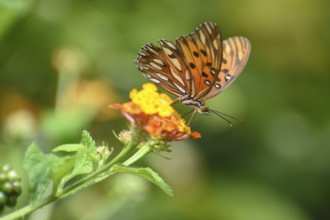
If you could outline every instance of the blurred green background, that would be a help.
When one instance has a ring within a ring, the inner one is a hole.
[[[45,208],[32,215],[30,219],[160,219],[280,220],[318,220],[330,218],[330,77],[329,73],[330,41],[330,3],[326,0],[280,0],[276,1],[244,0],[221,1],[213,0],[164,0],[158,1],[138,0],[0,0],[0,166],[8,162],[23,175],[22,160],[26,148],[33,141],[41,145],[46,152],[59,144],[70,142],[79,142],[81,130],[86,128],[100,144],[104,141],[119,150],[122,145],[112,136],[112,130],[119,131],[126,127],[126,122],[116,111],[106,108],[109,103],[128,101],[128,92],[133,88],[139,88],[147,81],[137,69],[133,62],[140,47],[149,42],[155,43],[160,38],[175,40],[178,36],[192,32],[203,21],[213,21],[219,25],[225,38],[237,35],[245,36],[251,41],[252,49],[249,61],[241,76],[222,94],[208,102],[212,108],[245,120],[244,126],[234,122],[233,128],[217,116],[200,116],[193,122],[193,129],[203,134],[201,139],[174,143],[168,160],[154,154],[147,157],[140,165],[154,167],[175,190],[175,198],[169,198],[157,188],[138,177],[121,175]],[[22,196],[18,204],[23,206],[27,195]],[[185,107],[177,105],[181,112],[187,111]]]

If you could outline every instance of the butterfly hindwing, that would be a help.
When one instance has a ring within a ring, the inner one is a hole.
[[[244,68],[248,60],[251,48],[251,45],[248,39],[243,37],[231,37],[223,41],[223,57],[220,71],[217,79],[214,85],[211,90],[204,98],[208,99],[218,94],[229,86],[238,76]]]

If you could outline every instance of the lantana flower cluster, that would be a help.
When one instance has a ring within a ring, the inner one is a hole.
[[[156,137],[168,141],[179,141],[184,140],[190,137],[196,138],[200,138],[200,134],[197,132],[191,132],[190,126],[187,126],[185,120],[181,116],[171,105],[173,101],[169,96],[163,93],[158,93],[155,85],[151,83],[145,83],[140,91],[133,89],[130,93],[130,97],[131,101],[121,104],[113,104],[109,106],[112,108],[119,109],[125,118],[136,127],[144,131],[152,137]]]

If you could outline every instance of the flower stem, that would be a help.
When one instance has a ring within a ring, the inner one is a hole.
[[[139,144],[135,142],[131,142],[124,147],[111,161],[103,167],[87,176],[75,184],[72,185],[59,192],[56,193],[56,195],[51,195],[40,200],[35,203],[26,206],[16,211],[5,216],[0,218],[0,220],[12,220],[20,218],[27,215],[40,208],[57,200],[72,194],[91,185],[101,181],[102,180],[113,174],[113,172],[108,172],[113,165],[119,162],[126,157],[128,153]],[[132,156],[134,157],[137,153]],[[137,152],[141,151],[142,147],[141,149]]]
[[[128,159],[123,163],[125,166],[129,166],[135,162],[151,152],[152,152],[152,146],[148,143],[147,143],[137,151],[133,156]]]

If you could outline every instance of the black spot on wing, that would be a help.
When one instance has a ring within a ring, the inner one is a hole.
[[[196,67],[195,64],[191,63],[189,63],[189,66],[193,69]]]
[[[205,56],[207,56],[207,54],[205,50],[201,49],[200,52]]]

